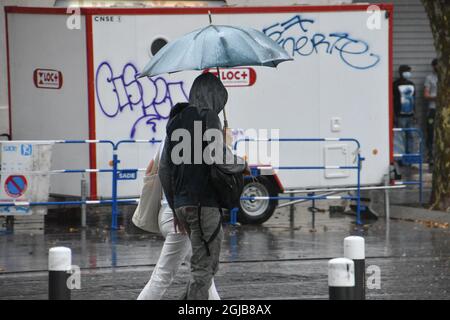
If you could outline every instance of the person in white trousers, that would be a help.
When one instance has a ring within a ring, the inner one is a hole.
[[[161,253],[157,263],[148,282],[137,298],[139,300],[161,300],[174,278],[180,266],[184,262],[189,263],[192,252],[190,240],[188,235],[175,229],[173,218],[173,213],[168,204],[163,194],[158,220],[160,230],[165,239]],[[208,292],[209,296],[209,300],[220,300],[220,299],[213,280]],[[148,166],[146,174],[150,172],[154,162],[153,159]],[[161,144],[161,151],[164,145]]]

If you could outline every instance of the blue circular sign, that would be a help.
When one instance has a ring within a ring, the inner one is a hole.
[[[12,175],[7,178],[5,182],[5,190],[6,192],[10,197],[17,198],[21,196],[26,192],[27,188],[27,179],[22,175]]]

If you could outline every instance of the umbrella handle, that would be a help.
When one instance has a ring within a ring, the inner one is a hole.
[[[226,113],[225,106],[223,109],[224,125],[224,133],[228,127],[228,123]],[[217,74],[219,81],[223,81],[221,79],[219,67],[216,67],[217,71]]]
[[[228,123],[226,115],[225,106],[223,109],[224,125],[224,129],[225,131],[228,127]]]

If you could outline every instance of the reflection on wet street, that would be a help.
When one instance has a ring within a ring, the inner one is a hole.
[[[431,228],[427,225],[411,222],[392,220],[388,223],[383,219],[368,222],[362,227],[355,227],[353,216],[341,214],[330,216],[329,211],[316,213],[316,231],[311,230],[311,215],[304,206],[297,206],[291,222],[288,208],[278,210],[272,218],[262,226],[224,226],[225,232],[221,256],[221,266],[215,281],[222,299],[328,299],[327,274],[328,259],[343,256],[343,239],[350,235],[360,235],[366,239],[366,266],[375,265],[381,269],[381,288],[367,290],[367,299],[450,299],[450,232],[448,228]],[[81,290],[72,291],[72,299],[135,299],[147,281],[158,258],[163,242],[161,237],[139,231],[131,223],[132,209],[125,208],[120,222],[121,230],[109,231],[110,213],[90,212],[87,229],[79,229],[79,221],[72,222],[69,217],[63,224],[52,221],[50,214],[47,218],[45,233],[41,235],[7,233],[3,230],[0,236],[0,299],[47,299],[47,269],[48,249],[55,246],[65,246],[72,249],[73,263],[81,268]],[[187,283],[188,271],[184,265],[164,298],[175,299],[180,297]]]

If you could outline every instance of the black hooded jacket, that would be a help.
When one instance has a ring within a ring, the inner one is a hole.
[[[228,95],[226,90],[218,78],[210,73],[205,73],[196,78],[191,89],[188,103],[179,103],[171,111],[166,129],[167,136],[160,162],[159,175],[169,206],[174,209],[186,206],[195,206],[218,207],[217,195],[209,179],[210,166],[203,159],[204,150],[209,142],[201,142],[201,153],[196,150],[194,144],[194,139],[202,139],[205,129],[216,129],[223,131],[218,115],[224,107],[227,101]],[[191,147],[188,155],[182,153],[187,150],[176,147],[185,137],[172,141],[171,137],[177,136],[177,128],[189,132]],[[231,167],[236,171],[245,171],[245,161],[239,161],[238,163],[225,165],[229,168]],[[188,160],[181,163],[173,163],[172,150],[175,155],[179,155]],[[195,128],[196,120],[198,128],[201,123],[201,138]],[[226,149],[220,141],[221,148]],[[197,151],[196,156],[193,151]],[[224,151],[226,155],[230,154]]]

